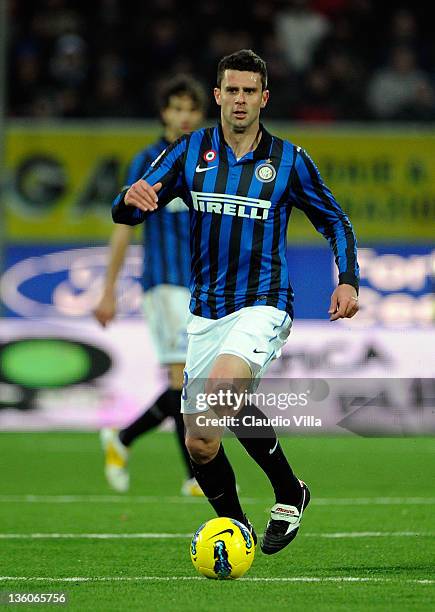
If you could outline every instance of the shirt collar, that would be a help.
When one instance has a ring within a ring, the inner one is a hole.
[[[255,160],[264,159],[269,157],[271,148],[272,140],[272,135],[267,131],[262,123],[258,124],[262,135],[259,143],[255,150],[252,153],[252,159]],[[218,124],[219,137],[220,141],[229,146],[228,143],[226,143],[221,123],[220,121]]]

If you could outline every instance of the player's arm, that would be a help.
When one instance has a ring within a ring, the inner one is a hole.
[[[341,318],[349,318],[355,315],[358,309],[359,268],[357,261],[357,247],[355,235],[350,221],[335,199],[332,193],[324,183],[316,167],[305,151],[297,147],[295,153],[295,160],[291,182],[291,200],[294,205],[305,213],[318,231],[324,235],[333,250],[339,274],[339,284],[332,294],[329,312],[331,321]]]
[[[93,313],[98,322],[104,327],[116,316],[116,287],[119,274],[124,263],[127,250],[130,243],[133,230],[130,226],[122,224],[117,224],[112,233],[109,248],[109,259],[106,271],[102,295]],[[153,159],[149,154],[148,150],[142,150],[133,158],[127,169],[125,180],[125,185],[130,186],[143,175],[144,169],[148,168]]]
[[[183,136],[164,151],[153,163],[141,179],[132,184],[129,188],[122,191],[115,199],[112,206],[112,217],[115,223],[121,223],[129,225],[135,225],[144,221],[147,215],[153,213],[173,199],[175,193],[179,189],[185,155],[190,136]]]
[[[116,286],[120,270],[124,264],[126,252],[130,242],[133,230],[130,226],[118,224],[113,231],[110,242],[110,251],[109,262],[106,271],[102,296],[97,305],[93,313],[97,321],[104,327],[114,319],[116,312]]]

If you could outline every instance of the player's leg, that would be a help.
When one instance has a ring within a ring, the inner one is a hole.
[[[197,416],[190,414],[184,414],[186,429],[186,444],[191,458],[192,468],[199,485],[218,516],[234,518],[247,526],[251,533],[256,545],[257,539],[254,529],[244,513],[238,497],[235,475],[221,442],[221,434],[215,426],[211,427],[208,432],[197,433]]]
[[[222,381],[209,381],[208,376],[213,364],[225,323],[192,316],[192,321],[188,327],[189,337],[189,344],[186,361],[185,386],[183,390],[182,405],[186,428],[186,443],[192,462],[193,471],[199,484],[218,516],[228,516],[242,522],[248,527],[256,543],[256,536],[250,523],[242,510],[238,496],[234,472],[221,443],[223,427],[214,423],[207,423],[207,419],[214,419],[218,415],[199,403],[200,396],[217,390],[213,385]],[[245,369],[236,374],[239,380],[245,376]],[[239,360],[243,369],[247,367]],[[233,366],[231,375],[235,375]]]
[[[166,418],[174,415],[179,408],[180,398],[180,390],[168,388],[155,400],[154,404],[145,411],[136,419],[126,427],[120,430],[118,436],[121,443],[128,449],[137,438],[154,429],[162,423]]]
[[[110,487],[119,492],[126,492],[129,488],[129,473],[128,466],[129,450],[134,441],[139,437],[151,431],[160,425],[166,418],[179,412],[180,398],[180,390],[168,389],[156,399],[152,406],[139,415],[134,421],[121,430],[106,428],[102,430],[100,436],[105,455],[105,474]]]
[[[221,410],[207,411],[201,415],[201,420],[195,415],[185,415],[186,423],[186,443],[192,462],[193,471],[197,480],[218,516],[227,516],[243,522],[245,517],[238,498],[234,472],[228,460],[221,442],[223,427],[212,423],[208,424],[207,420],[222,416],[228,406],[221,405]],[[229,364],[225,370],[215,372],[217,377],[213,378],[213,369],[206,383],[205,391],[206,395],[215,394],[220,390],[232,390],[231,383],[224,382],[221,373],[230,375],[236,373],[238,381],[244,378],[246,365],[235,357],[229,356],[228,361],[233,363]]]
[[[183,376],[184,362],[182,363],[168,364],[169,388],[164,391],[157,399],[151,407],[149,408],[130,424],[119,432],[119,438],[122,444],[128,448],[137,438],[158,426],[168,417],[174,417],[180,413],[180,398],[183,381]]]
[[[244,431],[243,426],[229,427],[237,437],[239,441],[248,453],[265,473],[274,489],[275,501],[262,543],[262,551],[267,554],[274,554],[289,544],[297,534],[303,513],[310,500],[310,493],[308,487],[296,477],[283,451],[273,426],[269,425],[261,425],[253,438],[252,432]],[[244,417],[249,416],[264,422],[265,414],[254,405],[248,404],[237,414],[242,423]]]
[[[241,425],[233,426],[229,423],[228,427],[235,435],[248,453],[263,470],[270,481],[275,493],[276,502],[283,504],[298,504],[301,499],[301,487],[299,479],[295,476],[284,454],[274,429],[272,425],[264,425],[253,428]],[[245,361],[234,355],[228,354],[221,354],[217,358],[209,377],[206,392],[216,395],[220,389],[224,394],[228,391],[241,395],[246,391],[251,381],[252,373]],[[246,404],[238,413],[232,412],[237,418],[239,423],[243,423],[244,417],[251,416],[257,421],[266,421],[264,413],[252,404]],[[230,416],[231,409],[225,413]]]
[[[101,439],[105,455],[105,473],[107,481],[112,488],[121,492],[127,491],[129,487],[128,456],[130,447],[136,439],[156,428],[168,417],[174,417],[180,413],[180,396],[182,384],[182,376],[187,346],[186,323],[189,300],[189,290],[184,287],[159,285],[145,292],[143,299],[143,312],[148,325],[148,329],[158,360],[163,367],[168,367],[169,387],[157,399],[154,403],[123,429],[104,429],[101,433]],[[183,441],[181,448],[186,453]]]
[[[258,425],[254,428],[242,426],[246,416],[254,419],[246,419],[247,422],[253,422],[268,421],[265,415],[257,406],[247,403],[237,414],[239,423],[236,427],[229,425],[229,429],[235,434],[239,441],[248,453],[265,473],[273,488],[276,502],[291,504],[299,503],[301,496],[301,488],[299,480],[294,474],[285,456],[274,428],[271,424]]]
[[[253,427],[230,427],[248,453],[266,474],[274,490],[276,503],[273,507],[261,549],[267,554],[278,552],[296,536],[304,509],[308,505],[310,497],[308,488],[294,474],[284,454],[274,429],[270,424]],[[248,364],[251,376],[257,379],[263,375],[271,361],[277,357],[290,332],[291,322],[286,314],[271,307],[254,307],[244,309],[228,337],[222,344],[216,364],[224,363],[229,355],[237,355]],[[265,415],[256,406],[247,403],[238,414],[239,423],[243,423],[243,417],[250,415],[264,423]]]
[[[174,419],[175,431],[176,436],[181,453],[186,472],[186,478],[182,484],[181,493],[186,496],[203,496],[203,493],[195,477],[191,463],[190,458],[185,442],[185,429],[183,416],[181,413],[181,394],[183,383],[184,363],[182,364],[171,364],[168,369],[170,386],[177,391],[177,400],[174,411],[171,415]]]

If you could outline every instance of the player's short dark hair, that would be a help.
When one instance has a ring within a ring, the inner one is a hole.
[[[245,71],[257,73],[261,75],[262,88],[264,91],[267,87],[267,70],[265,61],[250,49],[243,49],[222,58],[218,64],[217,73],[217,86],[220,87],[224,76],[225,70],[232,70]]]
[[[158,108],[162,110],[166,109],[169,105],[172,96],[188,96],[192,101],[194,106],[199,110],[205,112],[207,104],[207,98],[205,90],[201,83],[189,75],[178,75],[164,82],[161,87],[158,96]]]

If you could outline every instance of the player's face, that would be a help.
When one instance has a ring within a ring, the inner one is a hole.
[[[203,112],[196,106],[191,98],[188,95],[170,96],[168,107],[162,110],[161,114],[169,140],[176,140],[184,134],[189,133],[198,128],[204,119]]]
[[[231,70],[226,70],[223,77],[220,88],[215,88],[214,93],[216,102],[221,108],[221,112],[222,122],[227,124],[233,131],[240,132],[246,131],[249,127],[258,122],[261,109],[266,106],[269,96],[269,90],[262,90],[261,75],[258,73],[245,71]]]

